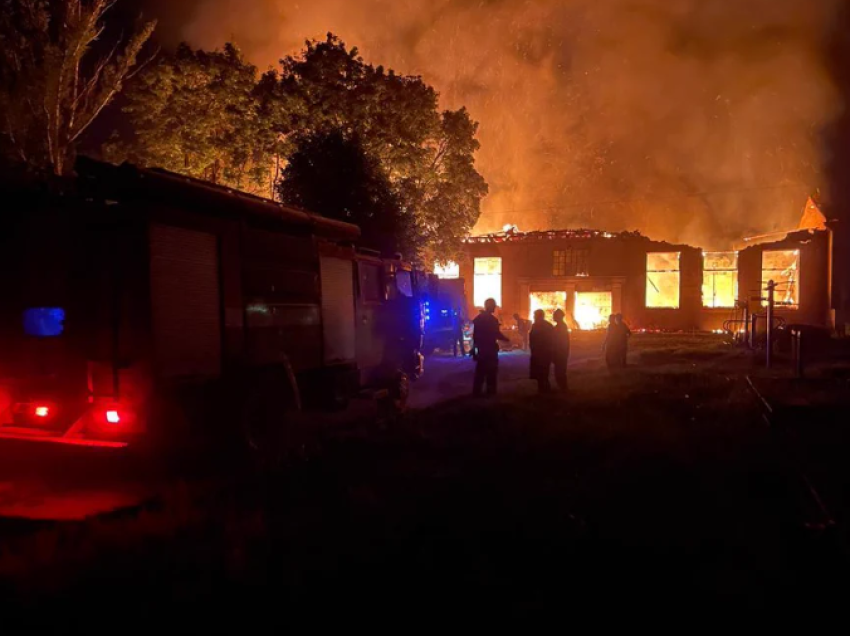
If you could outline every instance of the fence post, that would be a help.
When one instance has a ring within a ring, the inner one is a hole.
[[[792,347],[792,360],[796,377],[801,378],[804,376],[804,353],[802,337],[802,330],[798,329],[791,329]]]
[[[771,368],[772,363],[773,327],[774,303],[774,293],[776,286],[775,282],[771,279],[767,284],[768,297],[766,323],[766,368]]]

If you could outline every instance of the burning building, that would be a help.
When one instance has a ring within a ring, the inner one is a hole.
[[[633,327],[668,330],[690,329],[716,330],[746,314],[763,312],[766,284],[770,279],[777,283],[775,302],[778,313],[788,322],[830,326],[831,233],[822,222],[813,224],[804,216],[800,230],[759,238],[740,251],[706,251],[692,246],[652,240],[636,232],[612,233],[588,229],[523,232],[508,226],[501,232],[469,237],[465,243],[465,254],[458,268],[447,275],[466,278],[471,311],[482,306],[486,298],[495,298],[504,315],[531,316],[536,309],[543,309],[550,317],[555,308],[564,308],[573,319],[574,327],[586,330],[604,328],[611,313],[623,313]]]

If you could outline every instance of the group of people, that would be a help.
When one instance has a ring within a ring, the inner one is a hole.
[[[550,377],[554,368],[555,385],[560,392],[566,392],[568,388],[567,370],[570,353],[570,330],[566,322],[566,314],[562,309],[556,309],[553,314],[554,324],[548,321],[543,309],[534,311],[533,322],[521,318],[518,314],[514,314],[523,350],[530,349],[530,378],[537,382],[539,392],[548,393],[552,391]],[[495,316],[496,304],[495,299],[487,299],[482,312],[473,320],[473,346],[472,353],[477,362],[473,386],[473,395],[481,395],[485,390],[488,395],[495,394],[497,389],[499,341],[509,342],[508,338],[500,332],[500,323]],[[625,322],[622,314],[614,314],[610,316],[603,348],[607,366],[612,369],[626,366],[629,339],[631,331]]]
[[[566,316],[565,312],[559,309],[553,313],[554,324],[547,321],[543,309],[534,312],[534,321],[531,325],[515,314],[519,334],[523,341],[523,349],[531,348],[530,377],[537,381],[539,391],[545,393],[551,391],[550,377],[553,367],[556,386],[562,393],[567,391],[567,371],[570,349],[570,332],[565,320]],[[473,395],[480,395],[486,390],[487,394],[495,394],[497,387],[499,341],[510,341],[500,330],[500,324],[494,315],[496,304],[495,299],[487,299],[482,313],[473,320],[473,353],[477,362],[473,386]]]
[[[566,314],[562,309],[556,309],[553,314],[554,325],[547,320],[544,310],[538,309],[534,312],[532,325],[529,334],[529,347],[531,352],[530,363],[530,378],[537,381],[539,393],[548,393],[552,390],[549,378],[553,367],[556,386],[560,392],[567,392],[567,369],[570,351],[570,332],[565,320]]]
[[[627,365],[628,342],[631,335],[631,330],[626,324],[622,314],[618,313],[610,316],[605,340],[603,344],[603,350],[605,354],[606,365],[609,369],[622,368]]]

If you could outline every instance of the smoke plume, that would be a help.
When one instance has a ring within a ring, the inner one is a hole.
[[[180,10],[189,16],[177,36],[197,46],[215,47],[232,38],[261,69],[300,49],[305,38],[321,38],[330,30],[360,49],[367,61],[422,76],[439,90],[443,108],[466,106],[481,124],[479,166],[491,187],[477,231],[491,231],[511,222],[523,229],[588,226],[611,230],[636,229],[654,237],[721,249],[741,237],[794,227],[808,194],[821,187],[823,156],[820,132],[837,114],[838,99],[819,58],[839,0],[280,0],[207,0]]]

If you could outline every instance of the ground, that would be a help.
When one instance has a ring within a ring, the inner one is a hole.
[[[849,394],[841,373],[809,381],[818,386],[833,381],[820,403],[784,370],[766,372],[746,353],[712,336],[636,335],[628,369],[613,375],[601,366],[599,336],[582,334],[575,343],[570,394],[539,397],[526,378],[528,357],[518,352],[502,356],[500,396],[493,398],[470,398],[471,361],[431,358],[425,378],[414,386],[413,411],[402,421],[378,425],[367,419],[318,431],[304,454],[273,473],[220,472],[165,485],[146,505],[76,522],[0,525],[5,539],[0,559],[1,597],[21,608],[49,607],[68,612],[91,603],[157,616],[171,607],[213,621],[212,606],[284,622],[305,618],[315,624],[338,618],[473,616],[478,620],[570,618],[586,611],[660,613],[699,608],[713,613],[736,607],[839,607],[846,591],[847,546],[844,525],[849,493],[842,451],[849,447],[832,409],[836,396]],[[792,409],[818,408],[818,422],[810,422]],[[772,405],[770,427],[756,390]]]

